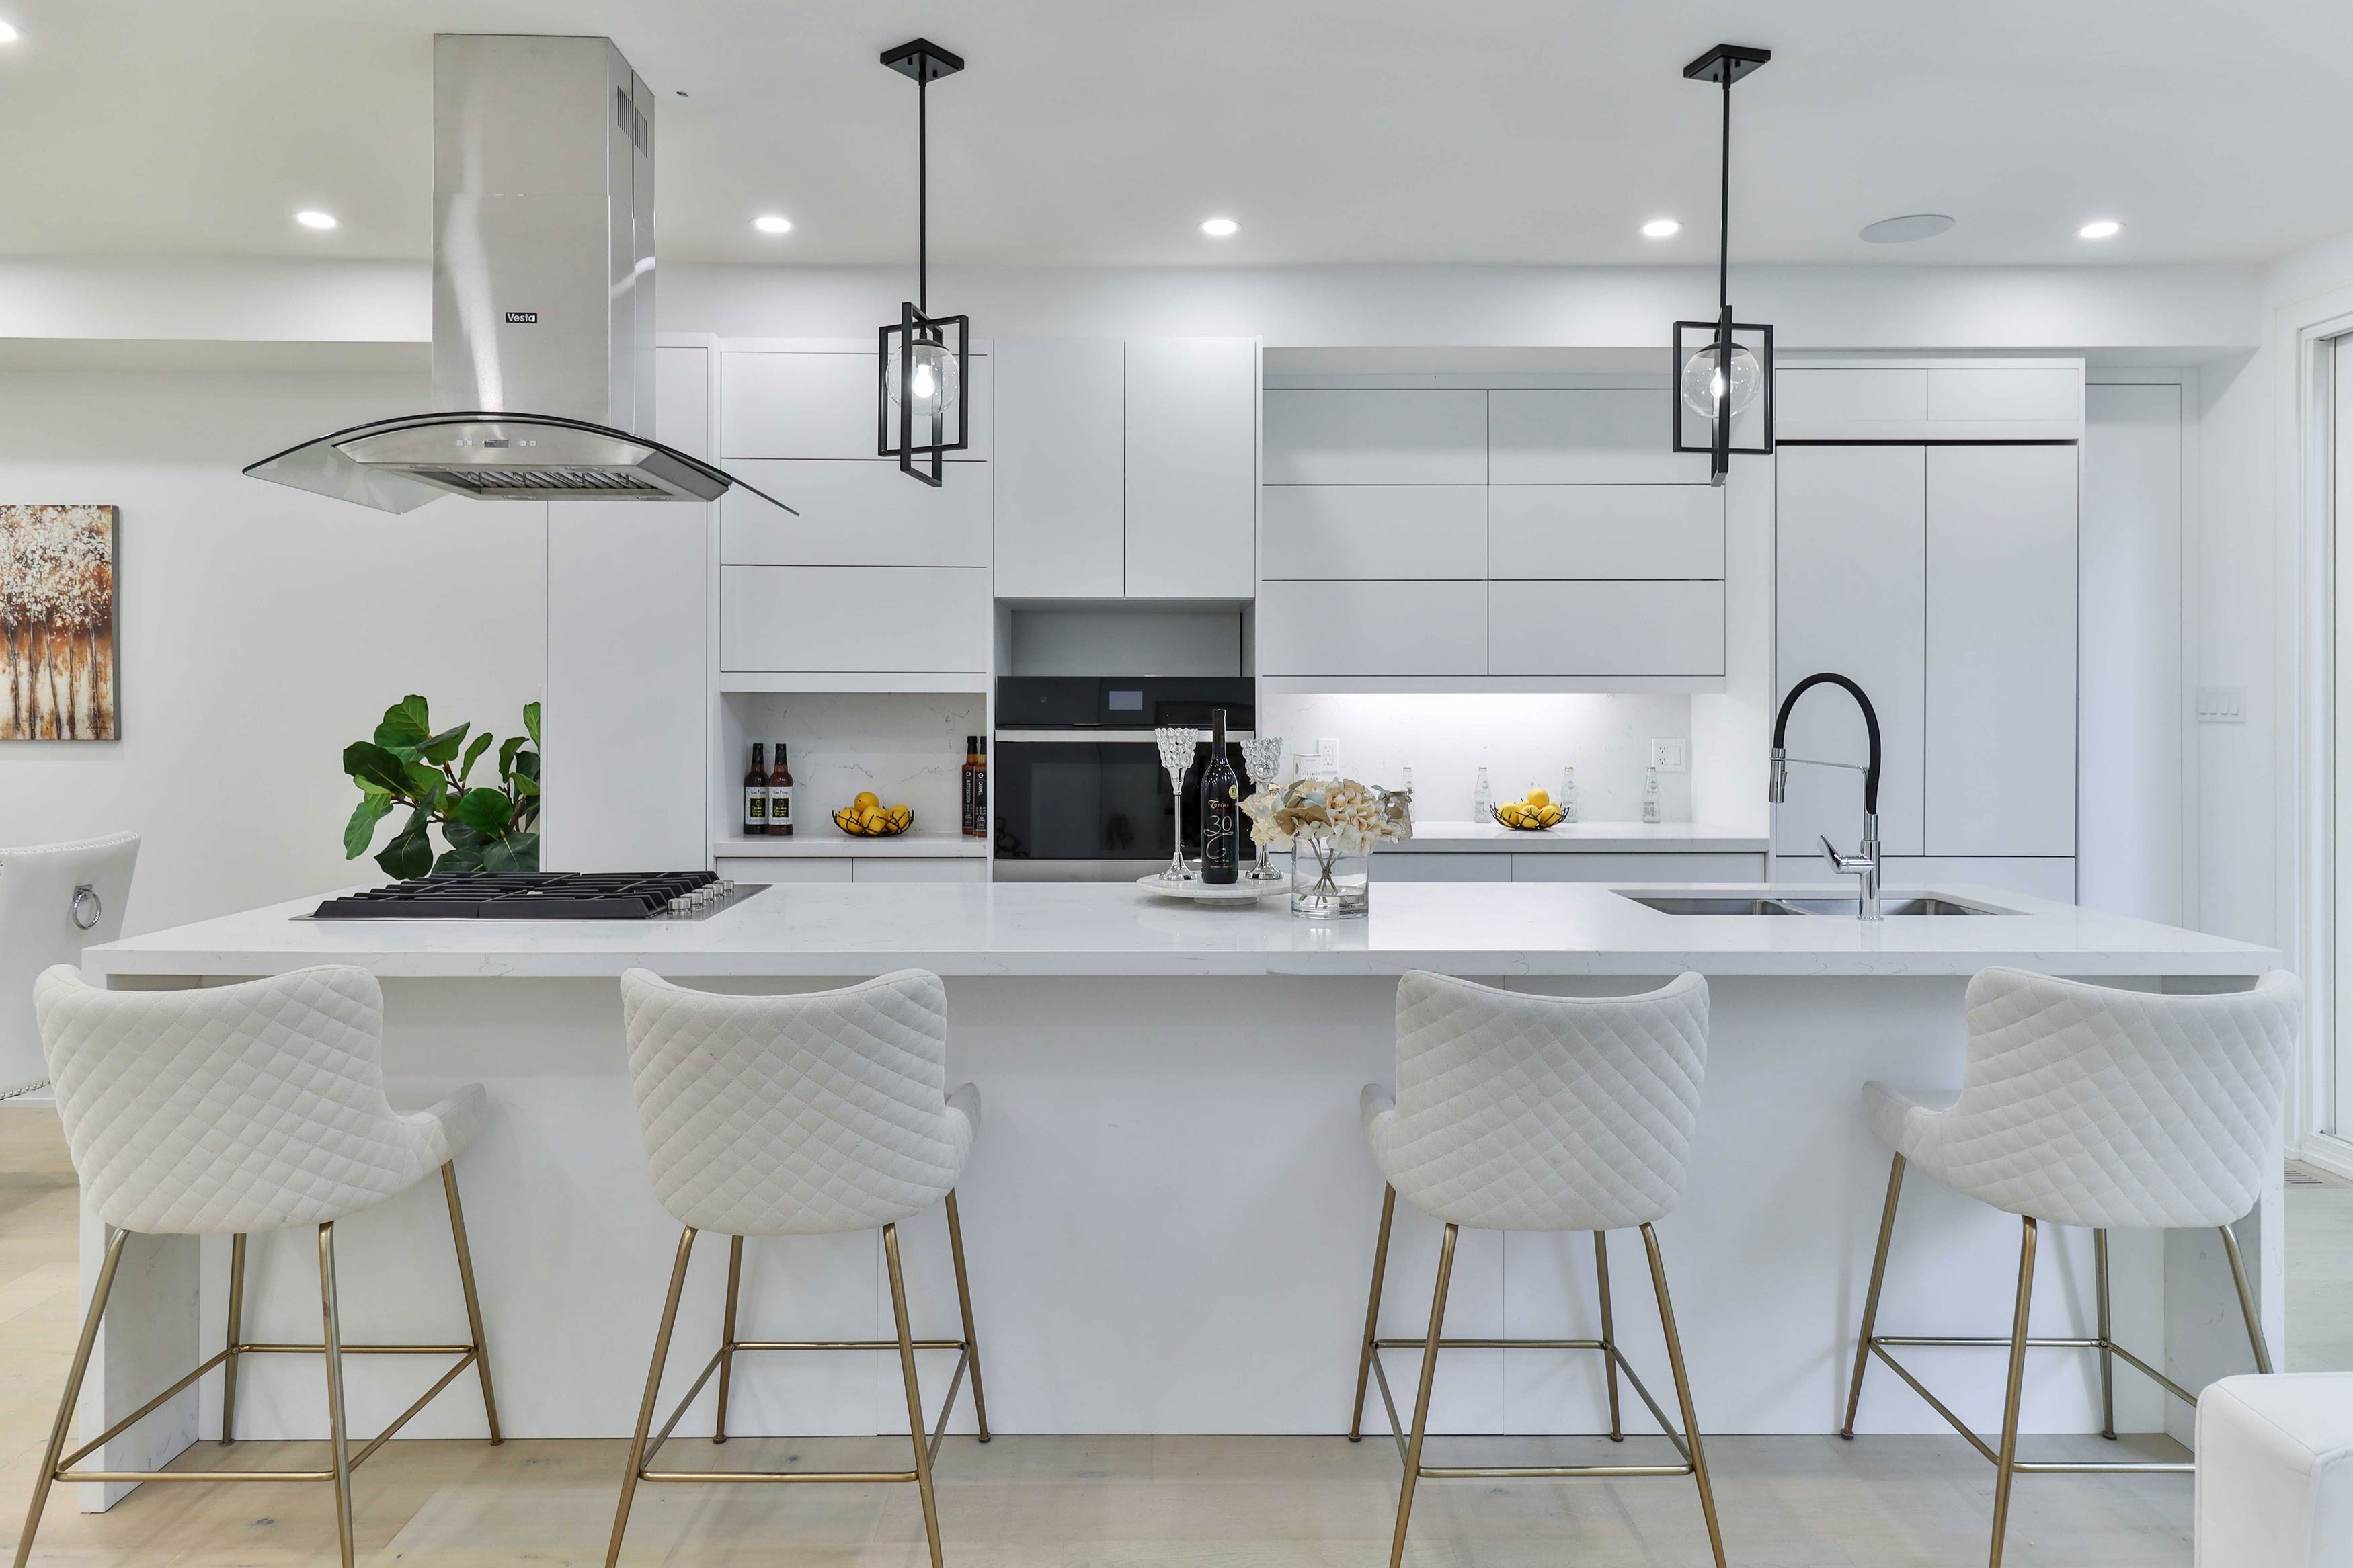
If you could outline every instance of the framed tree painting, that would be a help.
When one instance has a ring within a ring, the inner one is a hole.
[[[115,634],[118,509],[111,506],[0,504],[0,740],[112,741],[120,738]]]

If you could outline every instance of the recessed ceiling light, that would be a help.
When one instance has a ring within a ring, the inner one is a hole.
[[[2080,237],[2094,240],[2110,238],[2120,233],[2123,226],[2120,221],[2103,219],[2084,224],[2077,231]]]
[[[294,220],[301,226],[317,230],[329,230],[338,227],[338,220],[331,214],[317,209],[306,209],[294,214]]]
[[[1669,218],[1661,218],[1643,223],[1640,232],[1649,238],[1662,238],[1671,237],[1680,232],[1682,226],[1679,221]]]
[[[1887,218],[1867,226],[1860,231],[1859,237],[1865,242],[1879,244],[1908,243],[1931,238],[1946,233],[1955,226],[1955,220],[1949,216],[1938,214],[1917,214]]]
[[[1240,225],[1230,217],[1216,216],[1203,221],[1199,226],[1203,234],[1215,237],[1226,237],[1237,234]]]
[[[781,235],[790,232],[793,226],[789,219],[780,215],[770,214],[758,216],[754,221],[754,226],[764,234]]]
[[[16,27],[5,21],[0,21],[0,45],[9,44],[18,41],[20,35]]]

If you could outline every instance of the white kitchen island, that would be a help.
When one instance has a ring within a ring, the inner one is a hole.
[[[1329,925],[1293,919],[1278,899],[1253,909],[1185,906],[1121,885],[786,886],[697,922],[311,921],[311,899],[92,948],[87,970],[116,987],[215,984],[321,963],[360,964],[384,980],[387,1075],[401,1105],[474,1079],[490,1091],[490,1125],[459,1163],[505,1430],[515,1436],[623,1436],[631,1426],[678,1229],[652,1199],[626,1075],[616,975],[633,964],[717,990],[801,990],[917,965],[948,979],[950,1082],[977,1081],[986,1114],[961,1197],[994,1427],[1004,1432],[1338,1432],[1345,1429],[1382,1185],[1358,1129],[1358,1086],[1392,1079],[1394,976],[1419,966],[1541,991],[1633,992],[1687,968],[1711,979],[1714,1034],[1689,1193],[1661,1232],[1704,1430],[1820,1434],[1837,1428],[1888,1163],[1859,1114],[1862,1083],[1958,1084],[1966,977],[1995,963],[2133,985],[2234,989],[2279,962],[2271,950],[1982,889],[1941,889],[2003,914],[1886,919],[1663,914],[1588,884],[1379,884],[1369,921]],[[206,1354],[222,1334],[227,1243],[142,1237],[128,1254],[84,1416],[93,1433]],[[2005,1332],[2016,1257],[2016,1224],[1915,1175],[1907,1191],[1882,1321],[1895,1332]],[[2216,1237],[2116,1237],[2116,1333],[2192,1388],[2249,1362]],[[438,1191],[420,1189],[338,1227],[347,1340],[459,1338],[462,1318]],[[1581,1237],[1465,1233],[1449,1311],[1453,1334],[1568,1337],[1595,1331],[1591,1247]],[[876,1337],[890,1331],[878,1243],[871,1236],[757,1241],[746,1251],[746,1335]],[[1432,1428],[1480,1432],[1591,1431],[1603,1424],[1597,1358],[1572,1352],[1461,1351],[1442,1368]],[[734,1430],[805,1433],[904,1429],[896,1372],[858,1352],[748,1357],[736,1378]],[[246,1308],[249,1335],[316,1338],[315,1246],[307,1232],[255,1238]],[[253,1436],[324,1435],[320,1370],[298,1357],[260,1357],[242,1372],[238,1431]],[[1436,1226],[1399,1207],[1383,1332],[1420,1333],[1435,1261]],[[2097,1429],[2095,1365],[2038,1356],[2023,1425],[2034,1431]],[[216,1378],[109,1447],[110,1468],[160,1463],[218,1425]],[[2059,1231],[2046,1245],[2035,1331],[2089,1322],[2091,1237]],[[725,1247],[707,1239],[698,1255],[670,1365],[679,1390],[717,1342]],[[935,1213],[905,1227],[918,1335],[955,1320],[943,1224]],[[373,1432],[439,1369],[366,1356],[347,1372],[356,1427]],[[1995,1425],[2000,1370],[1977,1352],[1919,1358],[1964,1416]],[[2276,1353],[2283,1329],[2277,1189],[2242,1228]],[[1615,1269],[1622,1340],[1638,1367],[1664,1367],[1637,1245]],[[1931,1412],[1888,1375],[1872,1380],[1863,1430],[1943,1431]],[[480,1405],[460,1384],[407,1429],[417,1436],[479,1435]],[[2184,1426],[2138,1379],[2119,1376],[2119,1427]],[[946,1357],[925,1368],[930,1401],[945,1391]],[[681,1432],[708,1431],[709,1393]],[[85,1222],[86,1277],[103,1239]]]

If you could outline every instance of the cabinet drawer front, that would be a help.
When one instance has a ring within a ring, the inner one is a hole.
[[[720,443],[723,460],[748,458],[847,459],[877,458],[879,374],[876,353],[733,350],[722,354]],[[986,459],[990,449],[989,360],[976,351],[963,378],[963,395],[969,400],[969,447],[949,456],[949,461]]]
[[[978,883],[986,880],[986,862],[977,858],[860,858],[854,860],[854,881],[860,883]]]
[[[1491,673],[1498,675],[1594,675],[1715,677],[1725,674],[1724,587],[1722,581],[1496,581],[1489,584]]]
[[[1268,484],[1481,484],[1487,481],[1487,394],[1480,391],[1271,390],[1264,394],[1264,479]]]
[[[992,616],[988,572],[977,569],[730,565],[722,568],[722,665],[729,671],[981,672],[987,668]]]
[[[1512,879],[1520,882],[1755,883],[1764,879],[1764,855],[1754,853],[1702,852],[1674,853],[1602,852],[1514,854]]]
[[[1478,582],[1280,582],[1262,584],[1256,610],[1261,672],[1281,675],[1475,675],[1486,672],[1486,585]]]
[[[1489,492],[1482,486],[1296,485],[1266,487],[1261,493],[1261,575],[1268,579],[1475,579],[1486,575]]]
[[[938,489],[912,480],[891,461],[870,459],[859,461],[786,461],[738,459],[733,471],[800,511],[797,518],[741,490],[731,490],[721,503],[723,562],[747,564],[988,566],[990,563],[990,465],[976,463],[952,464]]]
[[[1489,483],[1498,485],[1545,484],[1706,484],[1708,458],[1703,454],[1672,452],[1671,399],[1667,390],[1496,391],[1489,395]]]
[[[1586,485],[1578,486],[1497,486],[1489,492],[1490,574],[1499,578],[1721,578],[1724,574],[1725,528],[1724,489],[1703,485]]]
[[[717,876],[744,884],[849,883],[853,880],[852,861],[847,858],[718,858],[714,864]]]

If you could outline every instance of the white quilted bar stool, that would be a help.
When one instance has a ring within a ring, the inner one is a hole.
[[[394,1112],[382,1088],[382,993],[374,976],[355,967],[321,967],[218,988],[153,992],[100,990],[62,964],[46,971],[35,986],[37,1016],[82,1196],[111,1232],[17,1547],[16,1568],[26,1564],[51,1485],[60,1481],[320,1481],[333,1487],[342,1564],[354,1561],[351,1474],[470,1364],[478,1371],[491,1443],[501,1441],[454,1163],[485,1121],[487,1097],[477,1084],[414,1116]],[[232,1266],[225,1348],[96,1438],[65,1453],[90,1355],[130,1235],[232,1235]],[[330,1433],[328,1464],[314,1470],[81,1471],[73,1467],[213,1369],[225,1365],[223,1445],[231,1443],[238,1357],[257,1353],[310,1353],[324,1359]],[[335,1224],[418,1185],[439,1171],[471,1337],[466,1344],[343,1344],[335,1283]],[[302,1226],[317,1226],[323,1341],[307,1344],[245,1342],[240,1325],[247,1236]],[[347,1352],[456,1355],[458,1361],[385,1430],[353,1452],[345,1419],[341,1357]]]
[[[617,1563],[638,1482],[914,1482],[919,1491],[933,1568],[944,1562],[931,1469],[963,1379],[969,1373],[980,1442],[989,1438],[955,1185],[970,1153],[980,1113],[974,1085],[945,1095],[946,998],[941,979],[924,971],[898,971],[841,990],[790,995],[722,995],[676,986],[640,968],[620,977],[631,1078],[657,1198],[683,1225],[607,1551],[607,1568]],[[650,1462],[715,1370],[720,1378],[713,1442],[724,1442],[733,1359],[743,1351],[896,1350],[911,1426],[912,1468],[882,1471],[653,1470]],[[834,1234],[880,1228],[897,1329],[895,1340],[749,1341],[736,1338],[737,1300],[745,1237]],[[719,1347],[661,1427],[651,1425],[692,1248],[703,1229],[732,1237],[724,1321]],[[961,1340],[913,1338],[895,1226],[944,1200],[962,1321]],[[951,1349],[960,1352],[937,1423],[926,1435],[914,1352]]]
[[[1672,1210],[1684,1184],[1707,1052],[1709,991],[1703,976],[1686,973],[1659,991],[1624,998],[1580,998],[1516,994],[1419,970],[1401,977],[1397,1000],[1397,1097],[1368,1084],[1360,1100],[1374,1156],[1387,1180],[1349,1438],[1359,1441],[1368,1379],[1377,1383],[1405,1467],[1389,1564],[1400,1565],[1419,1479],[1694,1477],[1717,1568],[1725,1555],[1654,1224]],[[1611,1440],[1620,1440],[1618,1379],[1622,1371],[1680,1455],[1682,1464],[1488,1468],[1427,1466],[1421,1460],[1439,1352],[1460,1348],[1599,1350],[1608,1368]],[[1444,1339],[1441,1331],[1459,1227],[1594,1234],[1602,1328],[1600,1340]],[[1630,1226],[1642,1233],[1682,1422],[1681,1435],[1616,1346],[1605,1234]],[[1377,1333],[1394,1206],[1399,1195],[1445,1226],[1426,1336],[1386,1341]],[[1410,1426],[1400,1421],[1379,1352],[1410,1347],[1423,1351]]]
[[[2275,970],[2245,993],[2168,995],[2116,989],[1997,967],[1974,975],[1967,993],[1967,1058],[1960,1091],[1915,1096],[1873,1082],[1864,1089],[1867,1119],[1894,1152],[1841,1435],[1852,1439],[1868,1361],[1881,1359],[1997,1468],[1989,1563],[2001,1564],[2012,1481],[2018,1473],[2190,1472],[2189,1463],[2029,1462],[2016,1457],[2026,1352],[2031,1347],[2097,1350],[2101,1359],[2105,1437],[2115,1438],[2112,1370],[2118,1358],[2191,1405],[2198,1400],[2110,1335],[2106,1233],[2112,1229],[2216,1228],[2229,1258],[2257,1370],[2272,1369],[2232,1225],[2253,1208],[2267,1170],[2278,1162],[2282,1104],[2300,1009],[2295,976]],[[1960,1193],[2021,1217],[2022,1238],[2011,1331],[2005,1337],[1878,1334],[1875,1321],[1904,1176],[1915,1164]],[[2041,1223],[2094,1228],[2097,1326],[2093,1337],[2031,1339],[2028,1326]],[[2003,1426],[1996,1445],[1984,1441],[1889,1352],[1889,1346],[2006,1346],[2009,1353]]]

